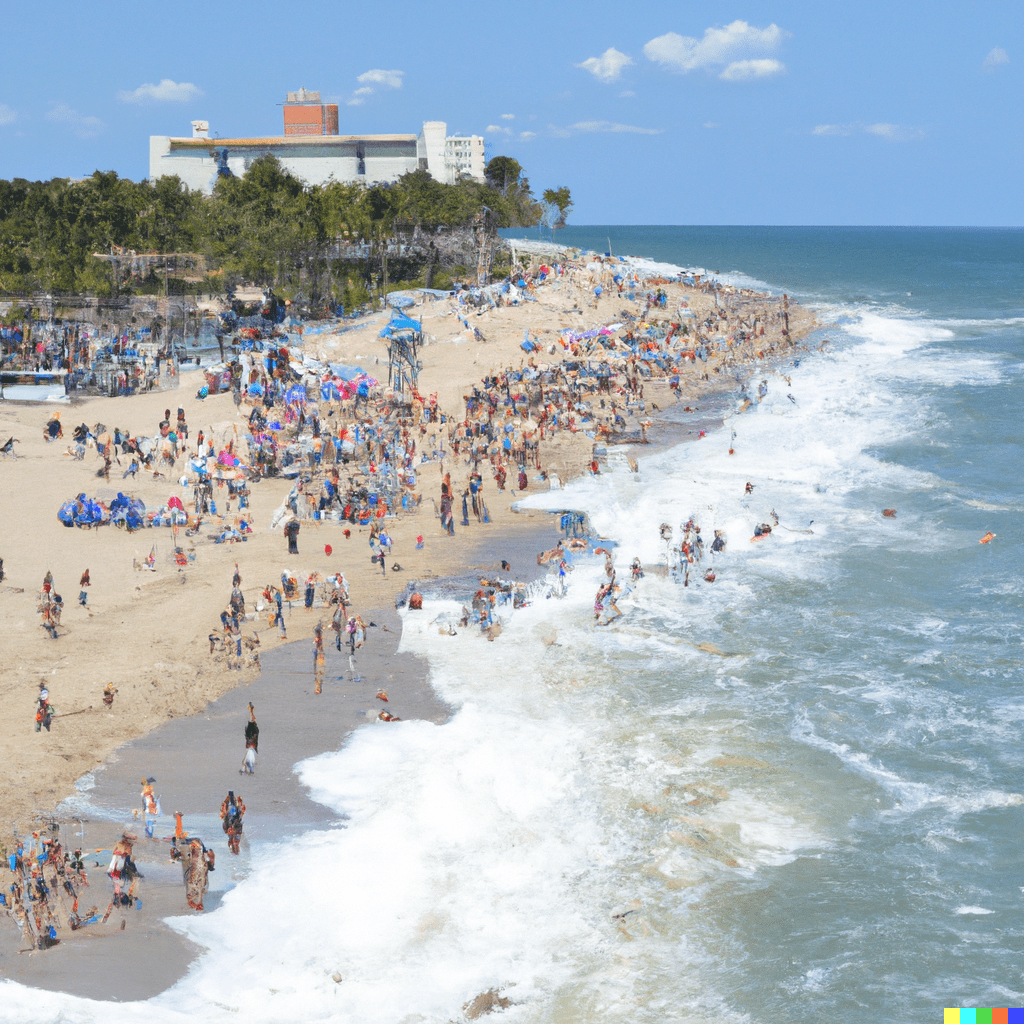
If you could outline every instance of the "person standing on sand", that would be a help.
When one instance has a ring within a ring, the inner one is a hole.
[[[241,774],[254,774],[257,754],[258,750],[259,728],[256,722],[254,710],[254,706],[251,701],[248,705],[250,719],[245,728],[245,738],[246,746],[242,769],[239,770]]]
[[[300,529],[298,518],[292,517],[286,524],[284,528],[284,533],[288,541],[288,554],[298,554],[297,539]]]
[[[313,661],[315,688],[317,694],[321,694],[325,671],[325,657],[323,643],[323,623],[319,620],[314,629],[314,638]]]
[[[125,882],[131,883],[134,878],[142,877],[132,859],[133,845],[137,840],[137,836],[125,830],[120,840],[113,847],[108,873],[113,883],[115,896],[121,896],[122,886]]]
[[[87,606],[87,593],[86,589],[91,585],[89,570],[87,568],[82,575],[80,581],[80,589],[79,602],[81,606]]]
[[[441,524],[448,536],[455,536],[451,497],[448,491],[443,489],[440,504],[440,514]]]
[[[346,607],[343,600],[339,598],[336,604],[332,619],[331,627],[336,634],[336,648],[340,653],[341,647],[341,636],[344,629],[344,625],[346,617]]]
[[[229,791],[221,806],[220,815],[222,822],[222,828],[226,835],[230,852],[235,855],[239,855],[239,847],[243,826],[243,818],[246,810],[240,794],[236,796],[233,791]]]
[[[283,613],[283,596],[280,588],[272,587],[272,596],[275,603],[275,614],[272,625],[280,625],[281,637],[286,637],[286,628]]]
[[[159,799],[155,794],[154,790],[155,778],[146,776],[142,781],[142,787],[141,796],[143,804],[143,814],[145,829],[145,833],[148,838],[153,838],[156,818],[160,813]]]

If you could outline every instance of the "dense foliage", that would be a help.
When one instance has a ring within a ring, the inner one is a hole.
[[[517,161],[498,156],[489,163],[487,185],[466,179],[452,185],[437,182],[425,171],[412,172],[385,186],[342,183],[308,186],[284,170],[275,157],[256,159],[244,177],[220,178],[211,196],[188,190],[175,176],[137,183],[100,170],[85,180],[54,179],[44,182],[0,181],[0,294],[95,294],[172,291],[188,287],[221,291],[241,281],[287,288],[297,282],[322,294],[339,293],[346,278],[368,278],[372,254],[395,237],[432,251],[429,240],[443,229],[470,229],[492,234],[497,227],[535,225],[543,214]],[[125,260],[116,266],[93,256],[121,250],[137,253],[183,253],[195,257],[181,260],[189,275],[173,264],[168,275],[143,261]],[[330,285],[316,284],[326,276]]]

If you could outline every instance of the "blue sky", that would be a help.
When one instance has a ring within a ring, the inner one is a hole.
[[[9,57],[0,80],[0,178],[84,176],[99,168],[137,179],[147,175],[150,134],[189,135],[192,118],[206,119],[221,137],[280,134],[283,95],[303,85],[340,104],[341,133],[417,132],[425,119],[445,120],[451,132],[485,134],[489,156],[505,153],[521,161],[535,190],[567,184],[575,200],[572,223],[1024,225],[1024,9],[1020,1],[980,3],[824,2],[632,3],[595,1],[584,4],[453,2],[433,4],[183,2],[172,5],[131,3],[18,5],[4,13]]]

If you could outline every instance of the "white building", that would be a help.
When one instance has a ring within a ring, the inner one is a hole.
[[[484,140],[482,136],[446,136],[445,141],[444,156],[447,179],[449,184],[466,177],[483,182],[485,161],[484,150]]]
[[[423,168],[438,180],[449,184],[466,177],[484,182],[484,140],[480,136],[448,137],[445,122],[425,121],[419,134],[343,135],[337,133],[337,106],[321,104],[319,93],[303,91],[288,94],[283,135],[252,138],[210,138],[208,121],[193,121],[191,137],[150,136],[149,176],[151,180],[175,174],[191,189],[211,193],[219,175],[242,177],[255,159],[268,154],[274,155],[288,172],[308,184],[324,184],[330,181],[374,183],[393,181],[405,173]]]

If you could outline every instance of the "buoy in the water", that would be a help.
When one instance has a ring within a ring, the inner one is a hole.
[[[983,537],[979,539],[979,544],[987,544],[994,539],[997,535],[992,532],[987,532]]]

